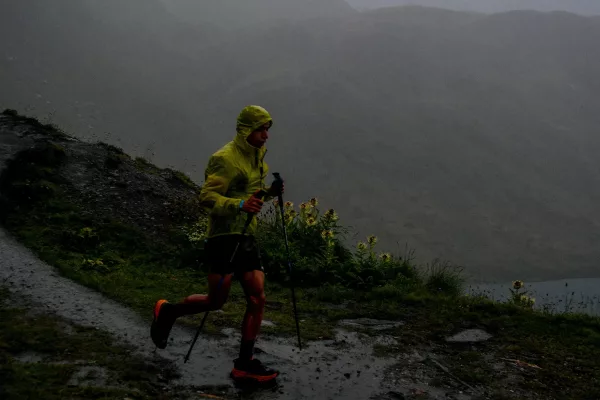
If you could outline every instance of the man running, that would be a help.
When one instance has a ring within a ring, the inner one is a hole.
[[[251,105],[244,108],[237,118],[237,134],[234,139],[211,156],[205,171],[205,181],[200,194],[200,202],[209,212],[207,235],[204,248],[205,262],[209,268],[209,295],[190,295],[181,303],[173,304],[163,300],[157,301],[154,307],[154,318],[151,328],[151,338],[159,349],[165,349],[171,328],[178,317],[221,309],[227,299],[233,277],[240,281],[246,296],[247,306],[242,325],[242,337],[240,351],[230,375],[234,379],[251,379],[261,382],[266,382],[276,378],[279,372],[265,366],[257,359],[253,358],[253,349],[262,321],[265,303],[264,282],[264,272],[261,262],[259,249],[254,234],[258,225],[255,217],[242,237],[242,233],[248,217],[261,211],[264,201],[254,196],[261,189],[266,191],[265,202],[284,192],[282,184],[265,188],[264,181],[269,169],[264,160],[266,150],[264,146],[268,138],[268,132],[273,122],[269,113],[263,107]],[[231,258],[240,239],[240,245],[231,263]]]

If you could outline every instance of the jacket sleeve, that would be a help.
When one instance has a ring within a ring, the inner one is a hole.
[[[203,185],[199,196],[201,205],[215,215],[224,216],[229,216],[234,215],[240,212],[239,206],[242,199],[230,198],[225,196],[228,190],[229,186],[235,175],[235,168],[228,163],[223,157],[213,155],[209,161],[205,173],[205,181]]]

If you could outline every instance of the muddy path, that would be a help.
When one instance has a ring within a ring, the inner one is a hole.
[[[134,346],[139,354],[147,359],[160,358],[168,360],[175,365],[182,377],[170,383],[176,385],[221,388],[232,395],[239,393],[228,376],[233,360],[237,355],[239,343],[239,333],[232,329],[224,329],[227,338],[217,338],[201,335],[188,362],[183,362],[195,330],[176,325],[173,329],[169,346],[154,353],[154,346],[149,337],[151,311],[145,319],[123,306],[89,289],[60,276],[52,267],[40,261],[29,251],[0,229],[0,282],[9,287],[10,291],[29,298],[35,305],[79,325],[91,327],[108,331],[120,340]],[[299,351],[292,340],[264,336],[258,340],[257,346],[260,358],[282,372],[275,387],[257,393],[251,398],[306,399],[322,398],[366,399],[381,394],[384,384],[384,369],[395,361],[373,357],[372,346],[375,342],[389,340],[382,336],[375,339],[339,329],[336,340],[309,343],[307,347]]]

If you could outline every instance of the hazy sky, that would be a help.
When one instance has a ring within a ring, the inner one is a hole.
[[[318,1],[277,0],[256,0],[248,13],[231,14],[231,2],[215,2],[209,9],[183,0],[173,0],[170,14],[159,0],[21,0],[0,15],[0,108],[13,108],[58,124],[78,136],[104,140],[163,165],[184,170],[201,184],[207,158],[235,134],[235,117],[246,104],[261,104],[271,111],[275,119],[267,159],[273,171],[281,172],[288,182],[287,196],[297,203],[317,195],[324,207],[337,209],[344,223],[360,235],[352,243],[371,233],[379,235],[382,251],[404,252],[405,244],[415,248],[419,263],[438,257],[462,264],[476,278],[509,280],[599,276],[600,205],[600,113],[600,20],[565,14],[518,13],[486,15],[419,8],[357,13],[340,0]]]

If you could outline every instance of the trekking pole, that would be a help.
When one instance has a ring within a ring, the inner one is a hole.
[[[199,327],[196,332],[195,336],[193,340],[186,356],[184,359],[184,364],[188,361],[193,348],[202,330],[209,313],[210,312],[206,311],[204,316]],[[249,214],[246,221],[239,240],[238,241],[230,259],[230,263],[232,263],[235,256],[236,255],[242,240],[255,214]],[[266,193],[264,190],[259,190],[252,196],[262,199]],[[223,274],[217,287],[217,292],[221,287],[225,277]]]
[[[288,261],[288,271],[289,269],[291,287],[292,295],[293,307],[298,340],[299,350],[302,350],[301,344],[299,322],[298,318],[294,285],[292,273],[292,267],[291,258],[284,215],[284,211],[283,198],[281,191],[279,191],[278,198],[279,205],[283,230],[286,249]],[[277,183],[282,187],[283,181],[279,173],[273,173],[274,176]]]

